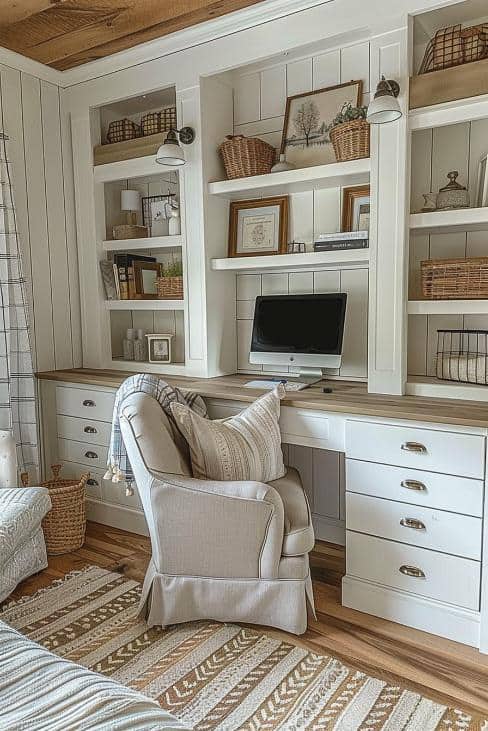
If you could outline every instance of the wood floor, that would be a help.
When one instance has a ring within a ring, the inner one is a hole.
[[[344,553],[341,547],[325,543],[318,543],[312,557],[315,595],[318,621],[310,619],[308,632],[300,638],[287,635],[293,642],[304,645],[321,654],[331,654],[352,666],[378,677],[396,678],[398,682],[440,702],[463,708],[472,713],[480,713],[488,717],[488,657],[471,648],[342,607],[340,603],[340,581],[344,571]],[[19,598],[49,584],[69,571],[91,564],[120,571],[134,579],[142,581],[150,555],[150,544],[147,538],[97,524],[91,523],[88,527],[86,543],[83,548],[71,554],[50,558],[49,566],[46,570],[22,583],[12,597]]]

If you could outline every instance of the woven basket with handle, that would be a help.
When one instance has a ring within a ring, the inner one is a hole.
[[[232,136],[229,135],[219,148],[224,163],[226,174],[228,179],[232,179],[269,173],[275,161],[276,153],[275,148],[259,138],[248,138],[242,135]]]
[[[90,473],[83,474],[78,481],[71,479],[60,479],[61,465],[51,465],[53,479],[39,483],[43,487],[48,489],[52,504],[52,508],[42,521],[42,525],[46,543],[47,553],[51,555],[58,555],[76,550],[82,546],[85,539],[86,521],[85,498],[85,486]],[[27,473],[22,473],[21,478],[23,486],[28,486],[29,478]]]
[[[338,162],[343,162],[361,158],[365,158],[370,156],[370,126],[368,122],[363,119],[357,119],[340,124],[330,130],[329,135],[334,148],[335,155]]]

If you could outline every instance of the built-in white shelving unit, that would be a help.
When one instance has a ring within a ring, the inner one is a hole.
[[[212,269],[219,271],[236,271],[243,272],[247,271],[268,270],[281,271],[289,269],[312,268],[316,269],[320,267],[331,268],[337,268],[353,266],[369,266],[369,249],[362,249],[322,252],[315,252],[266,256],[251,256],[230,258],[212,259]]]
[[[140,300],[106,300],[105,303],[106,309],[111,310],[126,310],[130,311],[141,310],[184,310],[184,300],[174,300],[142,299]]]
[[[153,156],[142,157],[94,166],[93,171],[94,181],[97,183],[103,183],[145,176],[160,175],[169,169],[163,167],[156,162]]]
[[[488,300],[409,300],[407,307],[407,312],[411,315],[467,315],[488,314]]]
[[[235,200],[266,195],[270,196],[322,189],[368,184],[370,175],[370,157],[341,163],[334,163],[244,178],[209,183],[208,189],[210,194],[220,196],[231,200]]]
[[[163,366],[165,374],[176,376],[184,376],[187,372],[186,367],[184,363],[174,363],[161,365],[156,363],[129,361],[115,358],[111,360],[110,368],[113,370],[120,370],[124,371],[131,370],[135,372],[143,372],[160,374]]]
[[[488,401],[488,386],[441,380],[433,377],[419,376],[409,376],[405,392],[409,395],[428,397],[432,397]]]
[[[178,236],[159,236],[133,239],[109,240],[104,240],[101,245],[105,251],[120,251],[148,250],[165,249],[176,249],[181,247],[183,242],[182,235]]]
[[[422,234],[453,233],[467,231],[465,232],[484,230],[488,229],[488,207],[480,208],[468,208],[455,210],[437,211],[425,213],[416,213],[410,215],[410,232]]]

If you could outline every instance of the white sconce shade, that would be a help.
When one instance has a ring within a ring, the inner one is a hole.
[[[139,191],[135,190],[121,190],[121,211],[138,211],[140,207],[140,195]]]
[[[186,162],[185,153],[179,143],[190,144],[194,141],[195,136],[193,128],[188,127],[184,127],[180,130],[170,130],[167,135],[165,142],[159,148],[156,155],[156,162],[162,165],[169,166],[183,166]]]
[[[378,84],[374,98],[368,107],[366,119],[371,124],[381,124],[391,122],[397,120],[403,115],[397,98],[400,90],[398,83],[392,80],[386,80],[384,75]]]

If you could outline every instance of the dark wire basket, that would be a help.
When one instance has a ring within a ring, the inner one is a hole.
[[[488,330],[469,330],[465,329],[453,330],[437,330],[437,347],[436,370],[437,379],[482,385],[488,385]]]

